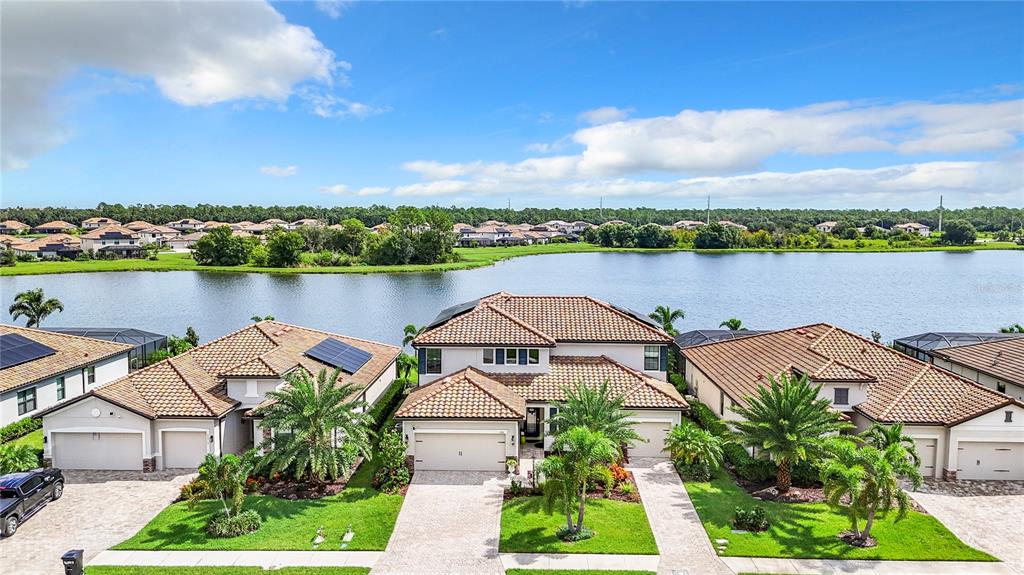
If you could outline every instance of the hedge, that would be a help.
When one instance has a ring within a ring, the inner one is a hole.
[[[379,431],[389,417],[397,408],[401,402],[405,397],[405,391],[409,384],[409,380],[400,378],[393,381],[391,385],[381,395],[367,413],[373,418],[373,426],[374,430]]]
[[[5,443],[26,435],[42,427],[42,420],[37,418],[27,417],[0,428],[0,443]]]

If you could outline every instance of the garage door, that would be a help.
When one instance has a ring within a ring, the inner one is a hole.
[[[415,438],[415,470],[454,470],[477,471],[505,471],[506,435],[502,432],[495,433],[416,433]]]
[[[647,442],[639,442],[632,448],[628,450],[630,457],[666,457],[669,455],[664,450],[664,443],[667,435],[672,426],[671,422],[638,422],[633,425],[634,430]]]
[[[919,471],[924,478],[935,478],[935,462],[937,447],[937,439],[924,439],[916,438],[915,443],[916,447],[921,463],[919,467]]]
[[[162,431],[162,444],[163,468],[198,468],[207,453],[208,436],[207,431],[203,430],[198,432],[188,431]]]
[[[51,450],[54,466],[63,469],[135,470],[142,470],[142,433],[78,433],[56,432],[51,435],[53,443]]]
[[[1024,444],[1016,443],[982,442],[970,442],[960,441],[958,447],[958,462],[957,479],[995,479],[1018,480],[1024,479]]]

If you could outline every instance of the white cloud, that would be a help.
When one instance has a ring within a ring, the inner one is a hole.
[[[264,166],[259,169],[261,173],[277,177],[290,177],[296,175],[299,169],[295,166],[279,167],[281,166]]]
[[[353,2],[346,0],[316,0],[314,5],[317,10],[325,14],[332,19],[339,19]]]
[[[0,91],[2,102],[3,169],[24,168],[31,158],[60,144],[72,133],[59,123],[61,112],[52,99],[53,90],[68,76],[83,68],[110,70],[129,77],[150,79],[165,97],[184,106],[199,106],[239,100],[261,100],[284,103],[298,84],[311,81],[328,87],[344,81],[343,72],[349,67],[321,44],[309,28],[290,24],[267,2],[12,2],[4,4],[1,34],[4,57]]]
[[[322,193],[331,195],[352,196],[368,196],[386,194],[392,190],[386,187],[365,187],[357,189],[351,189],[347,186],[343,184],[335,184],[337,185],[325,186],[318,189]]]
[[[342,118],[347,117],[364,118],[381,114],[391,110],[387,107],[380,107],[353,101],[328,93],[315,90],[303,92],[303,98],[311,108],[312,112],[321,117],[328,118],[337,117]]]
[[[582,112],[578,117],[578,121],[592,125],[597,125],[621,121],[629,117],[633,111],[633,108],[623,109],[611,106],[607,106]]]

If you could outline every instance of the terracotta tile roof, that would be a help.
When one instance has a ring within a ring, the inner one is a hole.
[[[945,348],[933,351],[932,355],[937,357],[944,358],[977,371],[985,373],[1002,380],[1024,386],[1024,336],[1015,338],[1004,339],[970,345]]]
[[[564,388],[573,386],[578,382],[591,387],[598,387],[602,382],[607,381],[609,391],[612,395],[625,397],[625,407],[630,408],[668,408],[672,409],[687,408],[687,403],[672,385],[647,376],[605,356],[551,356],[547,373],[487,373],[488,377],[507,386],[528,401],[548,402],[565,400]]]
[[[500,383],[473,368],[470,367],[418,388],[410,393],[394,416],[400,419],[523,419],[525,415],[525,399]]]
[[[339,381],[355,383],[360,393],[396,360],[402,350],[393,346],[272,321],[265,321],[249,326],[178,355],[134,372],[120,379],[95,389],[87,395],[94,395],[131,409],[147,417],[217,417],[233,409],[239,403],[226,395],[226,379],[236,377],[281,377],[298,366],[313,374],[334,368],[307,357],[304,352],[329,337],[371,353],[371,359],[353,374],[343,373]]]
[[[75,225],[65,221],[59,220],[55,220],[57,221],[52,221],[41,224],[35,227],[37,229],[73,229],[77,227]]]
[[[154,227],[153,224],[143,220],[135,220],[124,224],[124,227],[136,231],[141,231],[148,228]]]
[[[81,238],[67,234],[59,233],[44,236],[25,243],[13,244],[13,246],[17,251],[30,252],[34,252],[46,247],[61,244],[71,248],[75,248],[81,245]]]
[[[501,292],[480,299],[475,307],[429,329],[415,339],[414,345],[449,345],[510,344],[550,346],[557,342],[598,342],[671,343],[671,337],[659,328],[646,322],[640,315],[587,296],[521,296]]]
[[[7,246],[15,245],[19,245],[31,242],[32,239],[23,237],[0,234],[0,244]]]
[[[847,381],[867,386],[867,400],[854,408],[877,421],[922,424],[953,425],[1017,401],[1012,398],[839,328],[821,323],[737,339],[694,346],[681,350],[686,359],[718,385],[736,402],[745,405],[747,397],[754,394],[758,386],[768,384],[767,376],[792,371],[808,374],[813,381]]]
[[[109,225],[104,227],[98,228],[81,235],[78,237],[85,239],[101,239],[104,235],[114,233],[130,237],[138,237],[138,232],[119,225]]]
[[[82,221],[82,224],[93,223],[103,223],[111,225],[120,225],[119,221],[110,218],[100,217],[92,217]]]
[[[130,352],[132,345],[45,331],[0,323],[0,334],[15,333],[54,349],[57,353],[0,370],[0,392],[8,391],[68,372],[116,355]]]
[[[5,220],[0,223],[4,227],[8,229],[23,230],[31,227],[19,221],[13,220]]]

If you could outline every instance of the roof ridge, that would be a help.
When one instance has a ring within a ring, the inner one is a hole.
[[[469,367],[445,376],[418,388],[412,392],[420,391],[424,391],[423,396],[413,401],[407,406],[404,405],[400,406],[408,410],[421,404],[454,384],[454,376],[465,372]]]
[[[652,385],[653,382],[669,384],[651,377],[635,369],[621,363],[603,354],[601,358],[605,359],[636,377],[638,381],[635,385],[622,394],[622,398],[625,398],[637,390],[643,387],[651,388],[663,396],[673,401],[677,401],[676,398],[672,397],[657,385]]]
[[[992,344],[998,344],[1017,343],[1018,341],[1024,344],[1024,334],[1001,334],[1008,336],[979,342],[956,346],[950,346],[929,351],[931,353],[941,355],[945,355],[945,352],[954,350],[958,350]]]
[[[646,329],[659,334],[663,333],[674,341],[671,335],[666,332],[661,328],[657,328],[631,315],[619,310],[612,304],[585,294],[583,298],[603,307],[612,312]],[[573,296],[565,296],[568,297],[575,297]]]
[[[468,377],[466,379],[490,397],[514,413],[520,413],[516,409],[511,406],[504,400],[493,393],[481,385],[480,382],[474,381]],[[482,372],[469,365],[463,373],[474,373],[475,375],[479,375],[504,388],[512,393],[505,385],[492,379]]]
[[[538,336],[554,344],[558,343],[555,339],[529,323],[515,316],[509,312],[496,306],[491,301],[483,305],[485,308],[493,310],[510,320]]]
[[[901,401],[929,370],[927,364],[901,389],[901,390],[889,403],[887,407],[882,412],[882,417],[887,417],[893,408]]]

